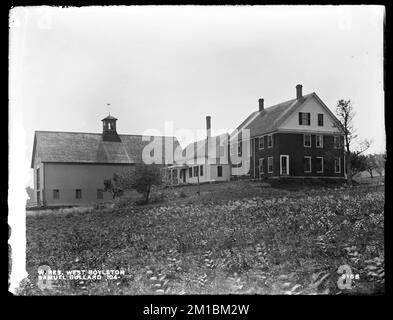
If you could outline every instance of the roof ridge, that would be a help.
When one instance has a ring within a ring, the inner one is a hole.
[[[83,134],[98,135],[102,135],[102,133],[84,132],[79,132],[63,131],[59,131],[41,130],[35,130],[35,133],[60,133],[79,134]],[[134,134],[117,134],[120,136],[146,136],[151,137],[151,136],[156,137],[160,137],[177,138],[174,136],[168,136],[162,135],[160,136],[156,135],[152,135]]]
[[[288,103],[291,101],[294,101],[298,99],[296,98],[292,98],[294,99],[290,99],[276,104],[268,107],[266,108],[264,108],[264,110],[277,106]],[[305,98],[315,93],[316,92],[314,92],[304,95],[303,94],[303,98]]]
[[[186,145],[186,149],[189,146],[197,144],[198,142],[205,143],[206,143],[207,137],[205,137],[205,138],[191,142]],[[227,135],[229,138],[230,134],[226,132],[227,133],[218,134],[220,135],[211,136],[210,138],[222,137],[223,136]]]

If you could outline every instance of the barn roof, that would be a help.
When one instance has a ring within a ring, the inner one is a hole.
[[[36,131],[34,141],[31,167],[34,168],[34,161],[35,157],[39,157],[42,162],[79,163],[100,163],[125,164],[142,163],[142,149],[155,138],[161,138],[163,143],[163,148],[162,153],[164,162],[165,152],[165,141],[172,140],[174,149],[179,145],[178,140],[174,137],[170,137],[158,136],[154,137],[138,135],[130,135],[118,134],[122,142],[102,141],[102,134],[96,133],[62,132],[48,131]],[[141,138],[146,137],[146,142]]]

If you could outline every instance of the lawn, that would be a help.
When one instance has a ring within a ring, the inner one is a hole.
[[[50,294],[54,295],[73,294],[123,295],[160,294],[378,294],[384,293],[384,186],[359,185],[349,189],[334,183],[317,182],[312,185],[293,183],[272,183],[270,187],[260,182],[244,181],[201,185],[199,197],[197,186],[174,187],[157,190],[150,205],[142,206],[134,205],[135,193],[116,201],[113,208],[101,208],[52,212],[27,216],[27,270],[30,276],[21,286],[20,294],[33,295]],[[41,265],[47,265],[54,269],[63,271],[76,269],[123,270],[125,274],[116,279],[86,280],[58,280],[51,290],[41,291],[37,285],[37,268]],[[337,283],[339,276],[337,269],[347,264],[358,278],[351,281],[351,289],[339,289]]]

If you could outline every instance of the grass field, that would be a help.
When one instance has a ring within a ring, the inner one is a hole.
[[[20,294],[32,295],[95,294],[103,295],[126,294],[136,295],[145,294],[378,294],[384,293],[384,187],[365,183],[349,189],[335,183],[319,181],[312,184],[293,182],[272,182],[270,187],[260,182],[244,181],[200,185],[201,196],[197,194],[198,186],[186,186],[156,190],[150,205],[140,206],[133,205],[138,195],[132,193],[116,201],[111,208],[64,209],[52,212],[35,213],[27,216],[27,269],[30,277],[21,285]],[[37,268],[41,265],[47,265],[54,269],[65,271],[75,269],[122,269],[126,274],[116,279],[94,280],[58,280],[54,289],[42,291],[37,287]],[[352,281],[350,289],[341,290],[336,286],[339,275],[336,270],[342,265],[348,265],[359,278]]]

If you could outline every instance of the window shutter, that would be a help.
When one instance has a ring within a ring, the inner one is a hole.
[[[308,125],[310,125],[310,113],[307,113],[308,119]]]
[[[302,125],[302,114],[303,113],[299,112],[299,125]]]

